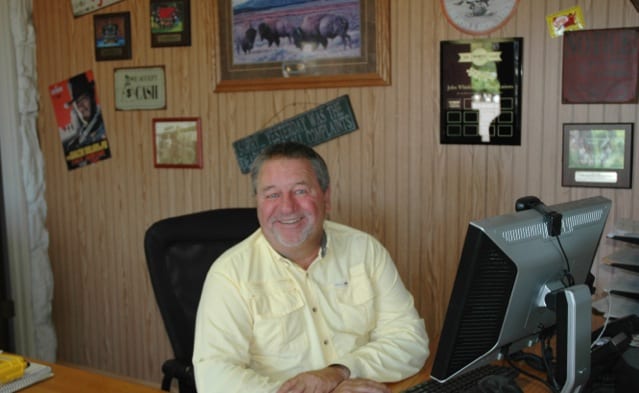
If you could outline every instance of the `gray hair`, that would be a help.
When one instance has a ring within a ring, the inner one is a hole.
[[[306,159],[310,162],[321,189],[325,193],[330,186],[330,178],[327,166],[323,158],[312,148],[300,143],[294,142],[283,142],[266,147],[256,158],[251,165],[250,171],[252,186],[254,194],[257,194],[257,179],[260,171],[264,163],[269,160],[277,158],[298,159]]]

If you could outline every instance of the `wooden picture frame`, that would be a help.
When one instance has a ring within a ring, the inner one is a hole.
[[[202,139],[201,122],[200,118],[194,117],[180,117],[178,118],[153,118],[152,123],[154,154],[154,167],[159,168],[202,168]]]
[[[596,124],[580,123],[568,123],[563,125],[562,186],[567,187],[632,188],[633,147],[633,123],[600,123]]]
[[[218,0],[217,12],[219,31],[217,39],[218,53],[216,92],[334,87],[357,86],[380,86],[390,84],[390,68],[389,27],[390,9],[389,0],[361,0],[317,5],[313,3],[295,3],[282,7],[248,11],[235,8],[232,0]],[[327,35],[308,34],[312,29],[306,27],[321,23],[317,7],[323,7],[322,14],[331,20],[334,31]]]
[[[151,47],[164,47],[187,46],[191,46],[191,29],[190,6],[190,0],[150,0],[150,17],[151,39]]]
[[[132,55],[131,44],[130,12],[120,12],[114,13],[98,14],[94,15],[94,37],[95,55],[96,61],[118,60],[131,59]]]

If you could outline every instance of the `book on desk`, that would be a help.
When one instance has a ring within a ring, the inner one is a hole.
[[[1,385],[0,386],[0,393],[13,393],[47,379],[53,376],[52,368],[47,365],[34,362],[29,362],[27,367],[24,370],[24,374],[20,377],[14,380]]]

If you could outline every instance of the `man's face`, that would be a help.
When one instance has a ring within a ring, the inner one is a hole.
[[[78,113],[82,118],[85,122],[90,120],[92,116],[92,107],[91,96],[84,94],[74,101],[74,105]]]
[[[258,218],[264,234],[271,245],[279,252],[286,255],[303,250],[315,251],[319,248],[323,232],[323,223],[330,208],[330,189],[323,193],[309,160],[303,159],[276,158],[266,161],[262,166],[257,179],[257,208]]]

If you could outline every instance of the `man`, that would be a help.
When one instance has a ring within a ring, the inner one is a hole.
[[[252,165],[251,173],[260,229],[221,256],[213,265],[206,278],[197,315],[193,361],[198,393],[236,392],[301,393],[353,392],[390,393],[384,382],[397,381],[416,373],[423,365],[428,355],[428,339],[424,326],[415,309],[412,296],[405,288],[390,256],[383,246],[372,236],[326,219],[330,208],[330,180],[325,162],[313,149],[296,143],[283,143],[266,148]]]
[[[64,141],[64,150],[67,152],[102,140],[106,138],[105,128],[100,108],[97,104],[96,98],[94,81],[89,81],[85,72],[69,79],[69,83],[72,99],[68,104],[72,109],[71,113],[74,132],[72,136]]]

